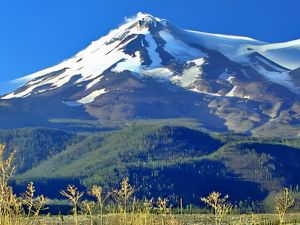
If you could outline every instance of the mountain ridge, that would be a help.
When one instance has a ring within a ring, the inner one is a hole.
[[[139,13],[135,18],[131,18],[117,29],[96,41],[73,57],[57,65],[22,78],[26,83],[16,90],[0,98],[0,111],[7,116],[16,107],[29,116],[26,123],[31,126],[35,124],[28,122],[33,115],[41,120],[41,124],[48,126],[51,119],[65,118],[74,119],[89,119],[109,123],[116,121],[143,119],[196,118],[206,129],[222,131],[249,132],[253,134],[262,130],[267,133],[271,133],[274,127],[289,127],[292,134],[297,135],[297,128],[300,123],[300,105],[299,100],[300,86],[298,80],[296,65],[291,57],[297,61],[296,53],[300,51],[297,47],[298,41],[281,44],[268,44],[251,38],[226,35],[221,35],[185,30],[177,27],[166,20],[160,19],[148,14]],[[40,109],[40,103],[46,101],[51,109],[51,115],[44,109]],[[291,44],[295,43],[295,49],[291,48]]]
[[[249,37],[229,35],[217,34],[203,32],[188,30],[183,30],[176,27],[172,24],[166,20],[162,20],[153,16],[149,14],[143,13],[138,13],[134,19],[127,19],[127,22],[118,29],[110,31],[108,35],[104,36],[109,38],[115,32],[121,29],[129,23],[129,28],[133,24],[138,23],[139,25],[143,20],[145,24],[149,23],[150,25],[145,27],[141,26],[141,28],[150,28],[152,21],[154,24],[158,23],[164,26],[168,24],[178,30],[198,35],[202,35],[202,38],[205,39],[205,37],[212,37],[213,39],[205,40],[213,43],[213,44],[207,44],[208,48],[215,49],[211,46],[214,44],[225,45],[224,43],[218,43],[218,39],[222,41],[222,38],[229,40],[238,40],[238,42],[245,42],[249,45],[260,45],[256,48],[268,48],[264,46],[280,46],[285,49],[286,47],[290,48],[294,45],[298,46],[300,43],[300,39],[292,41],[280,43],[272,43],[272,44],[260,41]],[[54,67],[50,67],[42,70],[36,73],[19,78],[14,80],[16,82],[27,82],[41,76],[40,74],[46,74],[50,71],[56,71],[55,66]],[[100,40],[95,41],[84,50],[80,52],[74,56],[62,62],[63,63],[73,58],[80,57],[81,53],[90,48]],[[236,51],[236,46],[230,46],[235,48],[234,51]],[[300,62],[298,67],[291,68],[296,69],[300,66]],[[57,64],[60,65],[61,63]],[[281,48],[277,47],[275,48]]]

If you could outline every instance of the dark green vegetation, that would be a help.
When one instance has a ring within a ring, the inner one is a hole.
[[[52,198],[59,198],[59,189],[64,189],[68,183],[79,185],[84,189],[94,184],[100,184],[107,190],[115,186],[124,177],[128,176],[131,182],[135,187],[138,197],[148,196],[155,197],[162,195],[170,199],[174,204],[178,204],[178,198],[183,198],[185,204],[199,204],[199,198],[215,190],[228,194],[233,202],[245,201],[249,204],[256,203],[266,203],[270,194],[290,185],[294,187],[300,183],[300,139],[276,139],[254,138],[248,136],[232,134],[210,135],[197,130],[178,126],[140,125],[118,131],[79,135],[56,130],[40,129],[24,129],[0,132],[0,141],[8,146],[9,153],[13,148],[17,151],[15,162],[18,169],[14,182],[17,189],[29,181],[34,181],[38,190]],[[51,186],[51,190],[46,189]]]
[[[15,150],[16,152],[15,158],[16,170],[17,173],[21,173],[31,169],[36,166],[42,161],[49,159],[63,150],[69,145],[78,142],[82,139],[75,134],[68,133],[61,131],[49,129],[43,129],[23,128],[25,129],[20,129],[8,131],[0,131],[0,143],[6,143],[6,155],[8,155],[11,151]]]

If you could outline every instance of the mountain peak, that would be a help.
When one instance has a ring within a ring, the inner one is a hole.
[[[157,27],[161,25],[162,25],[162,20],[159,18],[155,17],[152,15],[147,13],[139,12],[136,16],[131,18],[127,18],[128,23],[129,22],[133,22],[138,28],[139,29],[149,29]]]
[[[147,13],[139,12],[134,18],[139,21],[148,21],[157,22],[158,20],[158,23],[161,19],[158,18],[153,16],[153,15]]]
[[[137,19],[141,20],[145,19],[156,20],[158,19],[159,21],[159,19],[148,13],[140,12],[138,12],[136,16]]]

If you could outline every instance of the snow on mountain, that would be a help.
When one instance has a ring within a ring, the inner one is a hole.
[[[31,95],[59,88],[71,81],[73,77],[80,74],[80,78],[76,80],[75,85],[89,80],[87,89],[91,88],[94,84],[100,81],[99,76],[106,70],[114,65],[113,72],[121,72],[125,70],[136,72],[144,71],[144,74],[151,74],[151,70],[155,68],[159,69],[162,65],[162,59],[157,51],[158,45],[153,36],[150,32],[149,27],[153,23],[155,27],[159,25],[163,27],[160,33],[164,41],[166,41],[165,50],[175,57],[187,59],[193,59],[205,55],[199,50],[191,47],[183,42],[178,40],[169,33],[167,27],[160,22],[161,20],[150,15],[139,13],[135,18],[130,20],[119,28],[110,32],[108,35],[94,42],[84,50],[73,57],[55,66],[54,66],[17,80],[27,82],[21,92],[13,92],[1,98],[3,99],[20,98],[27,97]],[[145,48],[151,61],[150,65],[142,66],[143,60],[140,55],[140,51],[136,51],[133,55],[126,54],[123,48],[140,36],[138,35],[144,35],[146,44]],[[56,76],[49,76],[52,72]],[[40,90],[44,86],[48,86],[47,88]]]
[[[235,62],[246,63],[250,61],[247,57],[247,51],[246,53],[243,46],[248,45],[258,46],[266,43],[265,42],[259,41],[251,38],[240,36],[227,35],[219,34],[214,34],[203,32],[194,31],[188,30],[184,30],[185,34],[191,42],[197,43],[209,49],[212,49],[222,53],[224,55]]]
[[[264,56],[276,63],[290,69],[296,69],[300,67],[300,39],[298,40],[290,41],[288,42],[269,44],[255,46],[251,45],[247,46],[247,48],[251,50],[249,51],[254,51],[259,53]]]
[[[130,71],[143,76],[149,76],[169,81],[193,91],[205,93],[211,93],[206,90],[198,90],[194,84],[202,81],[203,65],[210,64],[209,60],[210,56],[203,48],[217,51],[229,59],[241,65],[251,66],[266,79],[287,87],[296,92],[298,88],[294,84],[287,70],[281,68],[281,66],[294,69],[300,66],[300,40],[296,41],[278,44],[268,44],[251,38],[228,35],[212,34],[201,32],[180,29],[165,20],[160,19],[144,13],[138,13],[137,16],[129,19],[117,29],[113,30],[107,35],[95,41],[85,49],[81,51],[73,57],[54,66],[16,80],[20,83],[25,83],[21,88],[2,97],[1,99],[24,98],[57,89],[71,83],[77,87],[85,85],[86,96],[74,101],[81,104],[87,104],[92,102],[98,97],[108,92],[106,89],[93,90],[95,86],[103,81],[103,73],[108,70],[118,74],[124,71]],[[217,78],[231,85],[234,75],[220,72]],[[181,72],[171,67],[172,60],[184,67]],[[223,96],[234,96],[235,86],[231,86]],[[254,65],[251,57],[252,53],[258,53],[263,57],[257,56]]]
[[[177,59],[185,60],[194,59],[200,57],[205,57],[206,55],[201,51],[197,49],[192,47],[180,40],[175,37],[170,33],[166,31],[163,31],[159,32],[160,37],[166,42],[164,49]]]
[[[12,82],[21,86],[0,99],[1,123],[8,127],[31,126],[65,126],[65,124],[53,124],[53,118],[65,121],[97,120],[108,124],[123,121],[140,119],[183,118],[192,118],[198,120],[205,129],[219,131],[256,132],[268,130],[273,133],[274,128],[287,126],[298,134],[300,123],[300,104],[299,100],[300,88],[299,69],[291,70],[300,66],[300,42],[296,41],[278,44],[269,44],[251,38],[228,35],[212,34],[181,29],[164,20],[140,12],[137,16],[127,19],[125,23],[105,36],[93,42],[87,47],[74,56],[54,66],[16,80]],[[94,125],[90,128],[84,124],[84,129],[94,129]],[[48,107],[43,107],[46,101]]]
[[[78,103],[85,104],[93,102],[95,99],[96,98],[101,95],[106,93],[109,92],[104,89],[100,89],[100,90],[93,91],[93,92],[81,99],[77,101]]]
[[[46,90],[52,90],[60,87],[69,82],[73,76],[80,74],[81,78],[75,82],[78,83],[85,81],[92,81],[87,87],[91,87],[96,82],[95,80],[102,72],[118,62],[123,61],[127,63],[125,65],[121,62],[115,70],[118,71],[125,69],[132,69],[140,66],[141,62],[138,56],[132,57],[119,50],[124,46],[134,38],[134,37],[124,43],[120,43],[126,38],[133,34],[146,34],[150,32],[145,28],[138,29],[136,26],[131,29],[127,29],[143,17],[147,18],[147,15],[138,14],[137,18],[123,25],[118,29],[112,31],[106,36],[94,42],[84,50],[73,57],[57,65],[19,79],[17,80],[28,82],[24,87],[28,87],[24,91],[17,93],[11,93],[1,98],[6,99],[23,97],[27,97],[32,94],[34,89],[41,86],[48,85],[52,86]],[[58,71],[64,71],[56,77],[43,77],[46,75]]]

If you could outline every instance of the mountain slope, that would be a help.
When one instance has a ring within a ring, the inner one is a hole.
[[[255,51],[268,58],[274,62],[278,63],[278,64],[290,69],[296,69],[300,67],[300,57],[299,53],[300,49],[300,39],[296,40],[282,43],[269,44],[256,46],[249,46],[249,48],[251,48]]]
[[[272,127],[289,127],[289,134],[297,135],[300,122],[299,113],[299,87],[298,77],[287,63],[287,61],[296,66],[298,48],[296,43],[273,45],[245,37],[211,34],[186,30],[177,27],[165,20],[146,14],[139,13],[135,18],[129,20],[123,25],[96,41],[73,57],[57,65],[20,79],[17,82],[28,82],[11,93],[3,96],[0,101],[0,112],[7,117],[2,121],[3,127],[37,126],[58,127],[63,125],[51,121],[64,120],[87,120],[94,124],[92,128],[88,125],[87,129],[96,129],[102,124],[111,125],[117,123],[125,124],[129,121],[140,119],[196,118],[203,128],[216,131],[228,131],[260,133],[261,130],[272,135]],[[47,108],[41,106],[46,102]],[[285,51],[286,47],[293,51]]]

